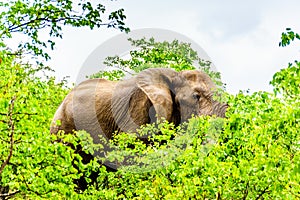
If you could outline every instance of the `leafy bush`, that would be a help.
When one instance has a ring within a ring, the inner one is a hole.
[[[1,196],[16,194],[16,197],[25,198],[31,198],[42,197],[49,198],[56,195],[69,196],[74,189],[73,179],[78,178],[77,170],[73,167],[72,163],[76,156],[71,148],[55,141],[63,138],[67,141],[76,141],[75,137],[60,135],[55,136],[49,134],[49,125],[56,109],[69,90],[64,88],[64,81],[57,84],[54,82],[54,78],[37,78],[36,73],[41,71],[45,71],[46,67],[36,67],[26,64],[21,64],[15,61],[14,57],[1,55],[2,61],[0,65],[1,70],[0,91],[1,96],[0,101],[0,161],[0,180]]]

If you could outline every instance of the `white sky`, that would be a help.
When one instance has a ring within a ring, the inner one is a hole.
[[[120,8],[124,8],[127,18],[126,23],[132,30],[143,28],[158,28],[171,30],[184,35],[193,40],[204,49],[211,59],[216,67],[221,73],[223,82],[227,83],[227,91],[234,94],[240,90],[245,90],[250,89],[251,92],[262,90],[270,91],[269,82],[276,71],[287,66],[289,62],[292,62],[298,58],[300,47],[298,42],[287,47],[283,48],[278,46],[281,34],[288,26],[296,32],[300,32],[300,0],[288,0],[284,1],[274,0],[260,0],[244,1],[234,0],[220,1],[212,0],[208,1],[200,0],[189,0],[181,1],[163,0],[165,1],[153,0],[149,1],[143,0],[129,0],[107,1],[101,2],[113,9]],[[70,76],[70,81],[75,82],[80,68],[85,60],[94,49],[112,37],[121,33],[117,30],[103,27],[98,30],[91,31],[86,29],[77,29],[69,28],[65,29],[64,38],[57,41],[56,49],[51,53],[52,59],[49,64],[56,70],[56,75],[59,79],[65,76]]]

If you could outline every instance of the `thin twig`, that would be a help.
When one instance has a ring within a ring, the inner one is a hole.
[[[0,194],[0,197],[10,197],[20,192],[19,190],[16,191],[8,193]]]
[[[9,27],[9,32],[20,32],[20,29],[23,27],[25,27],[34,23],[41,22],[44,24],[40,24],[38,28],[35,29],[41,29],[47,26],[48,26],[52,25],[49,23],[56,23],[65,22],[69,20],[78,20],[82,19],[78,16],[69,16],[71,17],[66,17],[55,19],[46,18],[46,17],[41,18],[37,18],[23,23],[24,24],[17,25],[15,26],[14,24]],[[114,26],[115,21],[113,20],[107,23],[101,23],[97,24],[97,22],[91,21],[89,22],[96,25],[103,26]]]
[[[34,115],[38,115],[38,113],[25,113],[17,112],[12,114],[17,115],[28,115],[29,116]],[[0,113],[0,115],[6,115],[6,116],[10,114],[6,113]]]
[[[244,193],[244,195],[242,199],[245,200],[247,199],[249,186],[249,180],[246,185],[246,189]]]
[[[26,180],[23,174],[20,175],[23,177],[23,181],[25,184],[28,191],[32,192],[37,195],[42,197],[42,196],[47,194],[51,192],[51,191],[43,193],[43,194],[38,192],[31,189],[26,181]]]
[[[267,191],[270,186],[269,184],[262,192],[261,190],[261,192],[256,199],[257,200],[261,198],[263,194],[267,193]]]

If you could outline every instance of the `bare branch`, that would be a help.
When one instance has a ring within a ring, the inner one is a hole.
[[[0,194],[0,197],[9,197],[13,196],[21,191],[18,190],[13,192],[8,193]]]

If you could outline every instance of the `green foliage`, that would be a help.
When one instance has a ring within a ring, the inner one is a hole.
[[[96,149],[100,149],[102,145],[93,145],[91,137],[86,133],[82,131],[75,134],[70,134],[66,135],[62,133],[55,135],[51,135],[49,131],[50,123],[53,117],[55,111],[65,96],[70,91],[65,86],[65,81],[56,84],[53,77],[38,77],[36,73],[48,71],[46,67],[40,66],[35,67],[31,65],[17,63],[13,57],[1,54],[2,60],[0,67],[0,73],[2,78],[0,81],[0,139],[0,197],[6,198],[11,197],[19,199],[47,199],[56,197],[59,198],[83,199],[77,191],[77,186],[74,181],[83,175],[88,177],[95,166],[101,166],[93,164],[97,161],[93,160],[86,165],[82,163],[82,158],[70,146],[77,146],[79,143],[84,151],[91,153]]]
[[[171,42],[163,41],[165,42],[158,42],[153,38],[148,39],[144,38],[135,40],[131,38],[127,39],[129,40],[134,48],[134,50],[130,51],[130,59],[124,59],[117,56],[107,57],[104,63],[115,70],[110,71],[112,72],[101,71],[91,76],[90,78],[106,78],[110,80],[119,80],[125,76],[125,74],[130,74],[132,75],[141,71],[148,68],[155,68],[159,67],[166,68],[172,68],[177,71],[188,70],[196,69],[195,64],[199,64],[201,70],[207,73],[216,83],[218,85],[222,86],[222,82],[220,80],[220,73],[211,71],[210,67],[211,63],[202,59],[198,56],[196,51],[191,48],[191,44],[182,42],[175,40]]]
[[[53,143],[58,137],[49,135],[49,124],[55,110],[68,91],[62,88],[64,82],[57,84],[54,83],[54,79],[50,78],[45,80],[35,77],[36,72],[46,69],[42,68],[35,68],[32,66],[15,63],[12,58],[7,57],[5,61],[0,64],[1,69],[0,72],[2,78],[0,82],[1,93],[0,104],[0,135],[1,133],[0,150],[1,163],[0,186],[9,186],[9,190],[15,192],[20,196],[31,198],[36,195],[40,196],[49,197],[54,194],[63,193],[67,196],[68,190],[73,190],[72,181],[77,176],[72,165],[72,160],[75,158],[70,149],[66,147],[61,143]],[[71,183],[70,187],[64,190],[59,190],[60,186]]]
[[[25,51],[37,56],[43,56],[46,60],[50,58],[47,49],[53,50],[55,43],[54,38],[62,38],[63,35],[62,28],[67,25],[74,27],[87,27],[91,29],[98,28],[101,26],[111,27],[116,28],[122,31],[128,32],[130,30],[125,25],[124,21],[126,17],[124,14],[124,9],[119,9],[112,12],[107,16],[107,12],[106,7],[102,4],[94,5],[88,1],[82,0],[75,1],[67,0],[37,0],[33,1],[23,0],[13,0],[6,3],[0,2],[1,11],[0,16],[1,23],[0,28],[0,46],[5,48],[5,39],[9,38],[13,40],[19,36],[13,33],[20,33],[28,37],[28,41],[19,43],[19,51]],[[41,36],[41,32],[45,32],[49,34],[49,39],[43,39]],[[104,21],[102,19],[106,17],[109,18]]]
[[[195,124],[200,122],[195,120],[189,124],[185,124],[181,126],[176,127],[166,121],[164,122],[153,124],[148,124],[140,128],[137,134],[127,133],[116,134],[112,142],[112,147],[115,147],[115,151],[109,152],[108,157],[111,161],[117,160],[121,165],[121,170],[134,173],[143,173],[160,169],[169,165],[177,156],[183,152],[186,147],[192,140],[195,134],[195,131],[201,131],[195,128]],[[142,136],[147,137],[151,145],[147,145],[141,140],[137,138]],[[209,120],[205,120],[204,123],[208,124]],[[204,129],[208,126],[203,126],[202,129]],[[202,134],[204,134],[203,130]]]
[[[198,60],[197,52],[192,49],[189,44],[181,42],[175,40],[170,43],[166,41],[162,42],[156,42],[153,37],[148,40],[144,38],[136,40],[128,39],[133,47],[138,48],[130,52],[131,59],[127,60],[123,59],[118,56],[110,57],[107,58],[105,64],[109,66],[114,66],[116,65],[120,68],[130,69],[136,72],[140,72],[141,70],[145,69],[145,64],[159,65],[168,66],[177,70],[178,71],[185,69],[194,69],[193,62]]]
[[[300,62],[296,61],[295,61],[294,65],[290,63],[287,68],[283,69],[278,72],[274,73],[273,80],[269,83],[274,86],[274,90],[275,94],[279,93],[284,95],[286,97],[296,98],[298,97],[299,99],[300,89]]]
[[[120,70],[113,70],[111,71],[100,71],[95,74],[92,75],[87,78],[91,78],[89,79],[97,78],[103,78],[108,80],[115,81],[119,80],[125,76],[124,72]]]
[[[296,60],[294,64],[290,63],[289,63],[288,67],[279,71],[274,74],[273,79],[270,83],[270,84],[274,86],[274,93],[277,94],[282,94],[284,97],[299,98],[300,88],[300,63]],[[288,45],[289,45],[292,40],[293,42],[295,38],[300,40],[300,38],[299,34],[294,32],[289,28],[286,29],[287,33],[283,32],[282,34],[281,41],[278,45],[284,47]]]
[[[285,47],[285,46],[289,45],[292,40],[293,42],[295,38],[296,39],[300,40],[300,35],[291,30],[291,28],[286,28],[286,32],[283,32],[281,36],[281,43],[280,41],[279,46]]]

